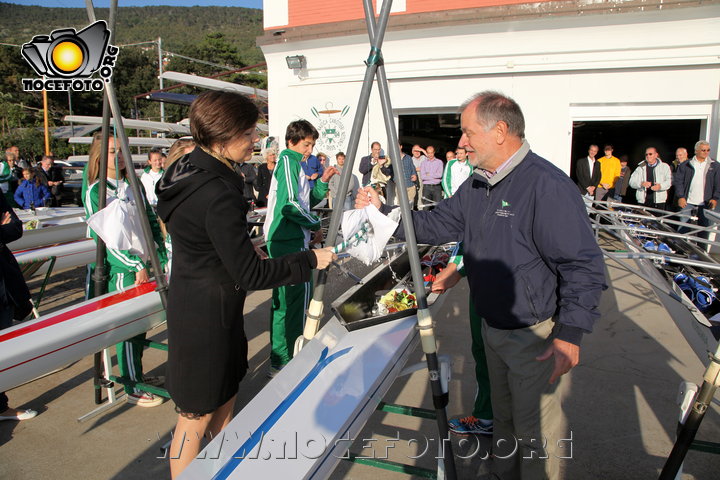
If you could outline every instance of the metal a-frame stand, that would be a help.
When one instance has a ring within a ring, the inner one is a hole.
[[[148,245],[151,266],[163,306],[167,308],[167,281],[159,268],[160,263],[156,248],[152,248],[154,241],[142,194],[141,187],[135,172],[128,139],[123,125],[123,121],[113,84],[111,79],[105,85],[103,103],[103,115],[101,149],[99,166],[98,203],[98,211],[106,206],[106,188],[107,156],[110,126],[111,113],[120,142],[120,149],[127,155],[126,168],[126,175],[130,184],[138,214],[141,222],[145,244]],[[98,408],[80,418],[80,422],[116,405],[116,398],[113,381],[108,380],[111,376],[111,362],[109,350],[105,350],[94,355],[94,383],[96,404],[102,404],[102,388],[108,391],[108,401]],[[104,265],[106,250],[105,244],[99,236],[97,242],[95,269],[92,277],[95,296],[106,293],[107,277]],[[110,32],[110,46],[114,43],[115,22],[118,5],[118,0],[111,0],[108,24]],[[96,18],[92,0],[85,0],[89,22],[95,22]]]
[[[720,342],[714,352],[708,351],[709,362],[703,376],[703,382],[700,388],[690,382],[682,382],[678,399],[681,413],[678,425],[676,440],[659,476],[659,480],[674,480],[680,478],[684,459],[690,449],[720,455],[720,442],[696,441],[695,438],[705,414],[710,407],[716,391],[720,384]],[[601,229],[612,233],[624,231],[634,234],[658,234],[670,237],[688,238],[688,234],[682,234],[632,226],[621,226],[605,225],[600,223],[601,218],[613,222],[613,218],[624,218],[640,222],[647,219],[670,225],[673,229],[685,223],[669,220],[674,214],[650,208],[641,208],[654,215],[644,215],[623,212],[623,208],[636,207],[615,202],[592,202],[605,208],[593,207],[589,210],[599,216],[593,225],[598,235]],[[656,281],[637,270],[628,268],[619,260],[623,258],[646,259],[662,263],[673,263],[713,270],[719,269],[720,265],[693,259],[683,259],[651,252],[631,252],[619,253],[603,252],[605,256],[613,260],[626,270],[634,274],[689,308],[695,308],[693,304],[681,294],[679,295],[670,288],[659,286]],[[693,236],[692,241],[700,244],[703,250],[718,245],[716,242]],[[691,230],[693,235],[700,232],[716,232],[716,227],[697,227]],[[720,215],[712,215],[720,221]]]
[[[371,47],[364,79],[351,131],[345,166],[341,175],[337,199],[346,197],[373,82],[376,76],[394,171],[401,211],[404,219],[411,219],[411,207],[407,197],[403,192],[407,191],[405,182],[397,132],[395,127],[387,80],[381,50],[393,0],[384,1],[376,24],[373,6],[371,0],[363,0],[365,16]],[[404,226],[407,247],[418,308],[417,315],[421,342],[426,358],[440,440],[439,444],[442,455],[442,468],[447,479],[456,479],[456,474],[452,444],[449,437],[446,408],[448,401],[448,394],[443,390],[432,319],[428,306],[415,233],[412,221],[405,221]],[[314,337],[319,328],[319,323],[322,316],[324,289],[327,279],[327,272],[321,269],[308,311],[304,332],[296,345],[296,351]],[[333,210],[326,242],[330,245],[335,245],[343,212],[341,208]]]
[[[709,352],[710,361],[704,373],[702,385],[693,398],[684,422],[679,422],[677,437],[672,449],[660,474],[659,480],[673,480],[677,478],[688,450],[693,449],[717,454],[720,450],[720,444],[709,442],[696,442],[695,438],[705,414],[710,406],[716,391],[720,383],[720,342],[715,352]],[[692,390],[686,393],[692,394]]]

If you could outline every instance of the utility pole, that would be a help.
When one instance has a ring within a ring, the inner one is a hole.
[[[161,91],[164,87],[164,84],[162,76],[163,72],[163,63],[162,46],[162,42],[161,37],[158,37],[157,43],[158,47],[159,72],[159,87]],[[165,115],[164,102],[160,102],[160,121],[165,123]]]

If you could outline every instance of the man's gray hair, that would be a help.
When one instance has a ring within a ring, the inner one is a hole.
[[[708,141],[704,140],[700,140],[696,142],[694,147],[694,151],[697,152],[701,146],[706,145],[709,147],[710,145]]]
[[[507,125],[510,133],[520,138],[525,138],[524,130],[525,126],[524,117],[519,105],[513,99],[495,91],[483,91],[473,96],[462,105],[461,112],[471,105],[475,105],[477,120],[487,131],[494,126],[497,122],[502,121]]]

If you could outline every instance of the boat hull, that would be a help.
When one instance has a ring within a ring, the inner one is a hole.
[[[55,256],[56,260],[53,269],[55,271],[86,265],[95,261],[96,249],[95,242],[91,239],[85,239],[61,244],[22,250],[14,252],[14,256],[20,265],[24,265],[50,258]],[[46,262],[32,275],[37,276],[46,274],[49,267],[49,262]]]
[[[154,282],[129,289],[123,292],[109,294],[86,301],[58,312],[25,322],[0,332],[0,391],[6,391],[117,343],[154,328],[165,321],[165,313]]]

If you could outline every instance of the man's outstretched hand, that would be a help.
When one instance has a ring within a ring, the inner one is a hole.
[[[382,205],[377,192],[374,188],[368,186],[366,187],[361,187],[358,191],[356,196],[355,209],[361,209],[366,207],[372,203],[376,208],[380,209],[381,205]]]

